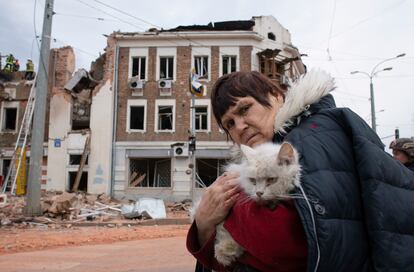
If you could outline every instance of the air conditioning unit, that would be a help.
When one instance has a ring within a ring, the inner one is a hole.
[[[186,146],[174,146],[173,149],[173,157],[188,157],[189,155],[188,147]]]
[[[144,81],[139,79],[133,78],[129,80],[128,84],[129,88],[134,89],[143,89],[144,85]]]
[[[170,80],[162,79],[158,81],[158,87],[161,89],[167,88],[171,88],[172,86],[172,80]]]
[[[280,85],[287,86],[291,85],[289,83],[289,78],[287,76],[283,75],[280,77]]]

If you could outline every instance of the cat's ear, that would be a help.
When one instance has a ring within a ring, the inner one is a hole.
[[[295,162],[295,153],[293,147],[290,143],[286,142],[285,142],[281,145],[277,158],[277,163],[280,165],[289,165]]]
[[[240,148],[244,157],[248,158],[254,155],[255,154],[255,150],[250,147],[246,145],[240,145]]]

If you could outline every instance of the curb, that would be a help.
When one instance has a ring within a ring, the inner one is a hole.
[[[116,227],[123,226],[143,226],[166,225],[186,225],[191,223],[189,218],[166,218],[164,219],[151,219],[143,221],[121,222],[87,222],[69,223],[71,222],[65,223],[60,223],[58,224],[64,225],[68,225],[81,227],[98,226]]]

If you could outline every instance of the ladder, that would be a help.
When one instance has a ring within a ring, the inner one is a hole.
[[[36,81],[36,76],[33,81],[34,82],[31,88],[29,96],[21,124],[16,142],[14,151],[12,159],[9,166],[8,172],[3,184],[2,192],[10,191],[13,196],[15,194],[16,186],[16,181],[20,171],[22,163],[22,158],[25,158],[24,154],[26,150],[27,143],[30,132],[35,103]]]

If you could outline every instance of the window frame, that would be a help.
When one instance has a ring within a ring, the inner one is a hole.
[[[173,188],[172,162],[172,158],[167,158],[169,157],[164,158],[140,157],[129,157],[127,163],[128,166],[127,171],[126,188],[130,190],[138,190],[142,191],[147,190],[152,190],[159,189],[164,190]],[[131,171],[131,167],[132,161],[139,161],[146,162],[145,169],[146,167],[146,172],[141,174],[146,174],[145,181],[141,185],[146,183],[147,186],[132,186],[130,181],[133,171]],[[158,163],[162,163],[164,162],[168,162],[169,168],[169,186],[155,186],[154,180],[157,179],[155,175],[158,167],[155,165]],[[150,165],[150,160],[155,164],[153,168]],[[153,186],[149,186],[150,182]],[[153,179],[150,181],[151,176]],[[153,171],[151,174],[151,169]]]
[[[211,104],[210,99],[195,99],[194,102],[195,100],[194,110],[198,107],[206,107],[207,109],[207,129],[200,129],[196,130],[194,127],[195,132],[199,133],[197,132],[207,133],[211,132]],[[190,128],[193,129],[192,120],[192,109],[190,109]]]
[[[129,78],[132,78],[133,68],[133,59],[136,58],[145,58],[145,73],[144,78],[145,79],[139,78],[139,80],[146,81],[148,80],[148,58],[149,60],[148,53],[148,48],[130,48],[129,51],[129,63],[128,72]]]
[[[199,64],[200,62],[202,63],[198,65],[202,68],[200,69],[206,69],[206,72],[202,75],[198,75],[200,76],[199,79],[205,80],[209,80],[210,76],[210,65],[209,56],[207,55],[194,55],[193,58],[194,65],[192,66],[194,67],[197,74],[198,70],[197,63],[197,59],[199,59]],[[204,62],[207,62],[206,66],[205,64],[204,66]]]
[[[176,103],[175,99],[157,99],[155,102],[155,113],[154,126],[154,130],[156,133],[165,132],[169,133],[173,133],[175,132],[176,118]],[[161,107],[162,106],[171,106],[172,108],[172,119],[173,117],[172,124],[172,128],[171,130],[167,129],[162,129],[162,130],[158,128],[159,122],[159,107]]]
[[[232,57],[232,56],[236,57],[235,63],[235,67],[236,67],[235,71],[240,71],[240,49],[241,48],[237,47],[224,46],[219,48],[220,52],[219,67],[219,75],[222,76],[224,75],[223,70],[224,72],[223,65],[223,58],[226,57]]]
[[[147,100],[139,99],[130,99],[127,101],[127,105],[126,132],[128,133],[132,133],[137,132],[144,133],[146,132],[147,124]],[[131,107],[143,107],[144,109],[143,114],[144,112],[143,121],[143,129],[132,129],[130,128],[131,114]]]
[[[17,133],[17,132],[19,128],[19,108],[20,110],[19,103],[17,102],[7,102],[3,101],[1,106],[0,123],[0,132],[5,133]],[[6,110],[9,109],[16,109],[15,128],[14,130],[5,128],[6,122],[5,117],[6,119]]]
[[[143,81],[146,81],[147,67],[147,57],[145,56],[131,56],[131,63],[132,67],[131,68],[131,72],[130,76],[131,78],[133,77]],[[137,59],[138,59],[138,74],[136,75],[133,74],[134,70],[134,60]],[[142,68],[144,65],[144,69],[143,78],[142,75]],[[145,62],[143,66],[142,64],[142,61],[144,58]]]
[[[237,55],[223,55],[221,60],[222,62],[222,75],[224,75],[229,74],[233,72],[235,72],[238,70],[237,67]],[[230,72],[228,72],[225,74],[224,71],[225,66],[224,65],[224,59],[227,58],[228,58],[227,70],[230,70]],[[234,70],[235,71],[232,71],[232,68],[234,64]],[[234,63],[232,61],[234,58]]]
[[[159,56],[159,79],[162,80],[174,80],[175,66],[174,56]],[[162,67],[161,63],[162,59],[166,59],[166,72],[167,76],[165,77],[161,77],[161,72]],[[167,60],[172,60],[172,69],[173,69],[171,73],[171,77],[169,77],[170,72],[169,69],[169,61]]]

